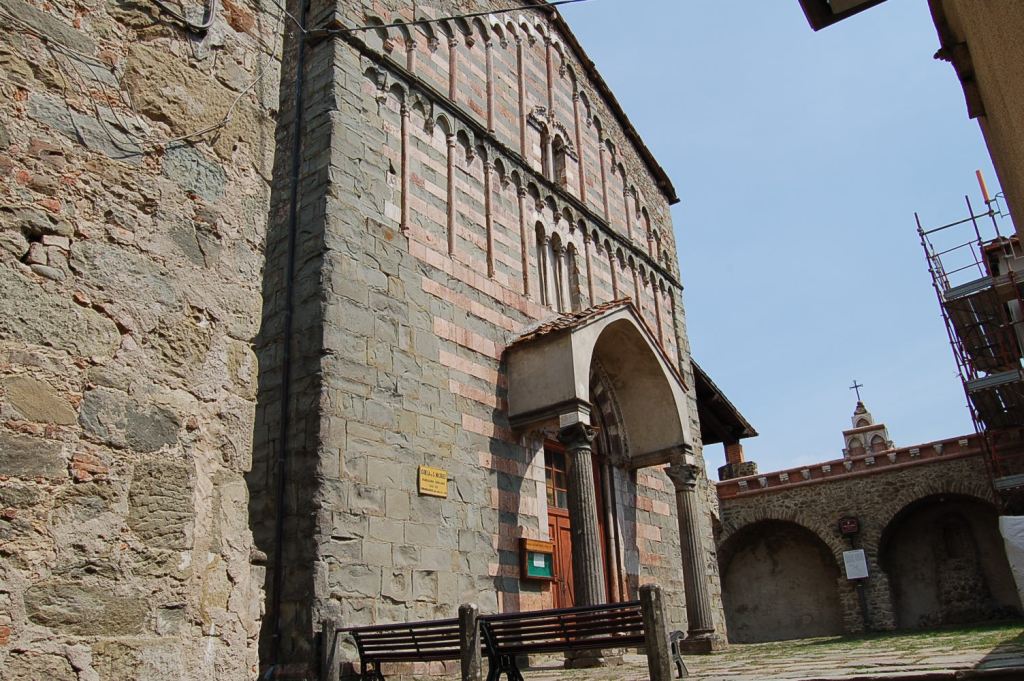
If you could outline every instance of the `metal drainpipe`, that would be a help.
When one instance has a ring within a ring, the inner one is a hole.
[[[296,28],[299,41],[295,77],[294,121],[292,155],[292,167],[289,208],[285,288],[286,288],[284,317],[280,405],[280,422],[278,440],[277,473],[278,482],[276,504],[273,592],[272,609],[274,620],[271,653],[271,668],[278,668],[282,641],[281,593],[283,580],[283,547],[287,469],[289,435],[291,364],[291,348],[293,332],[295,263],[298,220],[298,205],[304,113],[304,69],[306,53],[306,38],[302,29]],[[309,0],[302,0],[299,21],[300,26],[305,27],[309,11]]]

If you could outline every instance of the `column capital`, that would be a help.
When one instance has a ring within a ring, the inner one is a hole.
[[[698,465],[674,462],[664,470],[678,491],[694,491],[700,476],[700,469]]]
[[[590,449],[596,436],[596,429],[591,426],[581,422],[577,422],[560,429],[557,437],[558,441],[565,445],[568,449]]]

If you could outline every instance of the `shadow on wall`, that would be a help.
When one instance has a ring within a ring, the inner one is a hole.
[[[902,629],[915,629],[998,620],[1020,615],[1020,603],[998,529],[998,512],[992,504],[966,496],[942,495],[923,498],[902,510],[887,527],[881,540],[879,553],[881,566],[890,577],[897,626]]]
[[[794,523],[778,521],[762,521],[745,527],[728,540],[718,553],[722,577],[723,597],[730,643],[749,643],[836,635],[843,634],[842,611],[836,585],[841,575],[831,550],[811,531]]]
[[[303,136],[295,133],[294,111],[302,105],[294,79],[301,42],[292,31],[285,33],[280,102],[262,285],[263,306],[261,328],[253,343],[259,364],[257,405],[254,429],[252,468],[246,478],[249,495],[249,523],[257,553],[253,562],[265,561],[265,604],[259,637],[260,677],[274,664],[273,677],[290,674],[297,678],[315,675],[316,650],[313,634],[319,616],[314,612],[315,530],[321,503],[317,500],[321,437],[318,406],[322,388],[320,369],[323,328],[320,282],[324,248],[323,192],[316,188],[325,185],[327,168],[298,177],[299,160],[307,163],[318,151],[297,143]],[[288,11],[300,14],[300,0],[289,0]],[[304,118],[309,119],[316,107],[307,103]],[[317,199],[302,199],[305,186]],[[303,205],[303,222],[299,221],[297,205]],[[340,444],[334,461],[340,461]]]

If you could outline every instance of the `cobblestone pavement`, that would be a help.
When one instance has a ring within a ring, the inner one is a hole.
[[[724,652],[709,656],[687,656],[685,660],[692,679],[703,681],[845,680],[886,678],[912,680],[953,679],[956,672],[1002,669],[1012,667],[1020,668],[1020,676],[1010,675],[999,678],[1024,680],[1024,624],[1015,623],[958,630],[942,630],[899,635],[881,635],[866,637],[834,637],[762,644],[732,645]],[[525,673],[526,681],[647,681],[646,657],[626,654],[622,665],[597,669],[563,670],[554,659]]]

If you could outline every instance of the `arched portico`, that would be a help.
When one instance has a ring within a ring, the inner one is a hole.
[[[507,353],[509,419],[513,427],[524,431],[557,427],[558,438],[565,446],[569,471],[569,509],[573,530],[573,572],[577,604],[599,603],[606,600],[595,485],[592,469],[594,432],[592,378],[595,367],[599,367],[605,385],[614,394],[617,413],[619,451],[614,452],[615,464],[627,470],[662,465],[675,485],[690,638],[708,640],[715,639],[704,547],[699,533],[701,501],[696,491],[700,471],[692,454],[685,381],[627,298],[601,305],[545,323],[523,334],[509,346]]]

